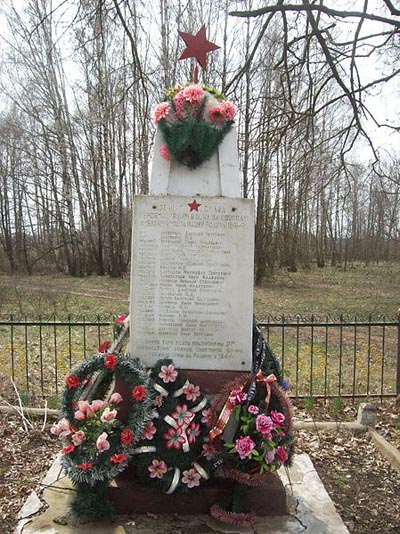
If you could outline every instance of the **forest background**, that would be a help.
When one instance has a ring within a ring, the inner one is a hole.
[[[255,278],[258,285],[278,267],[293,272],[316,264],[346,267],[355,262],[400,261],[400,186],[399,157],[394,148],[399,135],[398,80],[400,69],[400,12],[391,1],[314,1],[310,0],[230,1],[226,0],[129,2],[116,0],[31,0],[3,3],[1,39],[0,158],[0,271],[16,273],[59,272],[78,277],[94,274],[121,277],[128,272],[130,257],[131,211],[134,195],[148,193],[153,134],[152,109],[170,86],[191,81],[193,64],[176,61],[184,47],[177,29],[194,34],[206,23],[208,39],[221,46],[221,50],[209,55],[207,72],[201,80],[221,89],[238,106],[238,129],[243,195],[256,200],[256,235]]]

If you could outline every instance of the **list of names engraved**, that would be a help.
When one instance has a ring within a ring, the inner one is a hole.
[[[144,196],[135,198],[133,228],[131,288],[131,329],[130,352],[149,365],[163,357],[171,357],[179,367],[190,369],[210,369],[249,370],[251,365],[251,353],[254,233],[253,204],[250,200],[207,197],[190,198],[167,196]]]

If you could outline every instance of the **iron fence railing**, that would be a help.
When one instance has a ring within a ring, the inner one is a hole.
[[[280,361],[284,374],[289,379],[292,397],[349,397],[353,399],[394,397],[400,394],[400,315],[388,316],[316,316],[269,316],[257,319],[267,340]],[[0,319],[0,366],[1,396],[7,396],[8,387],[12,393],[11,377],[22,398],[31,403],[38,399],[56,399],[63,386],[64,377],[70,368],[86,357],[96,353],[100,342],[113,337],[114,316],[40,316],[33,318],[24,316],[2,315]]]
[[[264,332],[265,337],[280,360],[284,372],[291,383],[291,394],[296,397],[328,397],[375,398],[395,397],[400,394],[400,315],[370,315],[306,316],[270,316],[258,321]]]

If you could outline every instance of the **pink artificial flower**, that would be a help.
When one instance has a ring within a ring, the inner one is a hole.
[[[160,154],[162,158],[168,161],[171,161],[171,155],[168,148],[166,144],[164,144],[160,146]]]
[[[105,401],[98,399],[94,400],[93,400],[90,406],[91,410],[93,413],[105,407],[107,404]]]
[[[243,460],[247,458],[255,447],[255,442],[248,436],[244,437],[242,437],[236,440],[235,450],[236,450],[239,455],[240,459]]]
[[[148,440],[152,440],[157,431],[157,430],[153,422],[154,421],[149,421],[143,431],[142,436],[141,438],[144,439]]]
[[[230,102],[228,101],[223,101],[220,105],[224,113],[226,119],[230,121],[234,120],[235,115],[236,113],[236,109],[234,105]]]
[[[199,386],[195,386],[194,384],[189,383],[188,385],[183,388],[183,393],[188,401],[194,401],[201,395]]]
[[[164,383],[175,382],[176,379],[178,374],[173,364],[169,364],[168,366],[165,365],[161,367],[161,368],[160,372],[158,376],[162,379]]]
[[[100,418],[103,423],[109,422],[115,419],[116,419],[117,414],[117,410],[110,410],[110,408],[108,407],[106,407],[103,413]]]
[[[212,123],[217,124],[219,125],[224,123],[225,121],[225,112],[223,106],[220,104],[217,105],[212,107],[208,110],[208,114],[210,119]]]
[[[197,438],[200,434],[200,424],[199,424],[192,422],[190,426],[186,429],[186,433],[188,440],[189,444],[193,444],[195,443]]]
[[[286,451],[284,447],[280,446],[278,446],[276,450],[275,457],[278,462],[280,465],[287,461],[288,457],[287,451]]]
[[[157,124],[162,119],[167,119],[170,112],[170,106],[167,102],[163,102],[159,104],[158,104],[154,110],[154,116],[153,114],[154,119],[154,123]]]
[[[178,450],[182,449],[182,445],[186,440],[184,436],[183,435],[182,430],[179,426],[177,429],[173,428],[170,428],[167,433],[163,434],[163,438],[167,441],[166,446],[169,449],[174,448]]]
[[[132,442],[134,438],[134,436],[133,431],[129,428],[122,430],[120,438],[123,445],[130,445]]]
[[[123,453],[119,453],[110,457],[110,461],[115,464],[120,464],[124,463],[127,459],[127,456]]]
[[[229,400],[233,406],[235,406],[239,404],[243,404],[247,399],[247,394],[243,392],[240,390],[236,390],[232,391],[229,397]]]
[[[155,478],[162,479],[165,474],[166,474],[168,470],[166,465],[164,461],[160,460],[154,459],[148,469],[150,473],[150,478]]]
[[[118,392],[114,392],[111,396],[110,399],[110,403],[115,404],[119,404],[123,401],[123,397]]]
[[[214,446],[211,444],[204,443],[202,449],[202,456],[203,456],[208,460],[210,461],[213,457],[214,454],[216,450]]]
[[[249,407],[248,405],[248,411],[250,414],[257,415],[259,413],[259,409],[258,407],[254,405],[250,405]]]
[[[270,464],[274,461],[275,457],[275,451],[273,450],[268,450],[264,457],[264,460],[266,464]]]
[[[68,444],[70,445],[65,446],[61,451],[62,454],[66,455],[71,453],[75,450],[75,446],[72,444]]]
[[[270,416],[275,426],[282,426],[285,421],[285,417],[283,413],[275,411],[271,411]]]
[[[79,446],[85,439],[86,437],[83,431],[78,431],[72,435],[72,441],[75,446]]]
[[[256,427],[257,431],[261,433],[266,439],[270,439],[271,433],[274,428],[274,424],[271,418],[271,417],[265,415],[265,414],[261,414],[257,416],[256,421]]]
[[[103,432],[98,438],[96,442],[96,446],[98,451],[101,453],[109,449],[110,448],[110,444],[108,440],[107,439],[108,436],[106,432]]]
[[[211,423],[212,415],[211,409],[206,409],[202,411],[202,417],[201,422],[207,425],[208,427]]]
[[[182,482],[186,484],[189,489],[200,485],[201,475],[193,468],[191,468],[191,469],[183,471],[183,473]]]
[[[78,401],[78,410],[84,414],[87,415],[92,411],[89,403],[87,400],[81,401],[82,400]]]
[[[182,98],[186,103],[191,104],[197,105],[201,104],[202,101],[204,97],[204,91],[201,86],[193,84],[194,85],[190,85],[181,91]]]
[[[74,413],[74,417],[76,420],[81,421],[85,420],[86,416],[85,413],[84,413],[79,410]]]
[[[62,419],[57,423],[53,424],[53,425],[50,430],[51,433],[56,436],[60,438],[66,437],[67,436],[71,434],[71,430],[69,421],[66,419]]]
[[[180,405],[176,406],[176,411],[172,413],[172,417],[176,420],[179,426],[186,425],[188,425],[191,421],[194,415],[194,413],[188,409],[187,404],[182,404],[184,405]]]

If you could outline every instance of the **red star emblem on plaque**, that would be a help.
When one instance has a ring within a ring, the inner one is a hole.
[[[198,212],[198,210],[201,205],[199,202],[198,204],[195,198],[191,203],[188,203],[188,205],[190,208],[190,212],[194,211]]]

